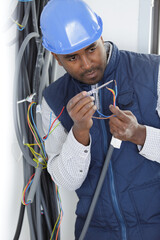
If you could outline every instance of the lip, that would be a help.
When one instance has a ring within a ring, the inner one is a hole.
[[[89,78],[93,78],[97,76],[97,71],[92,71],[92,72],[85,74],[85,77]]]

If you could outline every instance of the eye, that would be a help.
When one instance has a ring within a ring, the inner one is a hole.
[[[93,47],[89,49],[89,52],[94,52],[96,49],[96,47]]]
[[[70,61],[75,61],[76,60],[76,56],[73,56],[68,59]]]

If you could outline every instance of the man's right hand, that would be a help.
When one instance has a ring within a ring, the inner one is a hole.
[[[74,123],[73,128],[73,133],[77,141],[84,145],[88,145],[89,143],[89,131],[93,124],[92,116],[96,110],[96,106],[94,104],[94,98],[90,96],[87,96],[87,92],[85,91],[83,91],[75,96],[69,101],[67,105],[67,109],[68,113],[72,119]]]

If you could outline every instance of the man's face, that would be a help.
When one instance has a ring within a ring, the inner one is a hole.
[[[106,57],[106,53],[102,37],[101,38],[92,44],[80,50],[73,53],[64,55],[56,54],[52,53],[58,61],[59,65],[63,66],[66,71],[74,78],[79,81],[88,84],[95,84],[99,82],[102,79],[106,65],[107,60]]]

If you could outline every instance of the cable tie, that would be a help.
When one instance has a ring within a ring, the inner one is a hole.
[[[29,97],[28,95],[27,98],[19,101],[17,101],[17,104],[27,101],[28,102],[32,102],[33,98],[36,94],[35,92],[33,95],[32,93]]]
[[[39,113],[37,112],[41,113],[41,105],[39,103],[36,108],[36,113]]]

